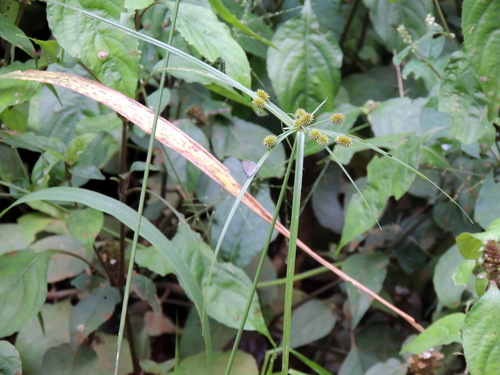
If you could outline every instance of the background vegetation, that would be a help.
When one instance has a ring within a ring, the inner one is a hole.
[[[2,0],[0,7],[0,209],[0,373],[49,374],[209,374],[229,373],[228,360],[237,332],[242,333],[231,374],[463,374],[467,369],[472,374],[500,374],[500,297],[497,287],[500,270],[499,110],[500,106],[500,3],[496,1],[369,0],[283,1],[186,0],[179,3],[147,0],[64,0],[57,2]],[[312,259],[305,251],[296,255],[291,326],[283,321],[286,276],[288,244],[285,231],[276,232],[267,240],[269,213],[278,212],[281,224],[295,226],[293,194],[301,196],[298,235],[314,252],[410,316],[390,309]],[[241,160],[259,161],[267,151],[262,139],[270,134],[280,135],[299,107],[315,114],[316,127],[328,135],[329,153],[313,139],[306,138],[300,190],[285,178],[294,137],[277,145],[255,174],[242,168]],[[262,110],[250,104],[257,88],[266,89],[272,100]],[[257,199],[245,196],[232,218],[230,211],[239,190],[233,177]],[[268,247],[255,299],[250,298],[261,252]],[[135,259],[128,310],[125,284],[129,258]],[[149,146],[149,133],[156,114],[172,122],[158,121],[157,141]],[[118,368],[115,363],[120,325],[126,329]],[[334,142],[337,134],[349,134],[355,142],[348,148]],[[280,347],[291,347],[290,363],[281,369]],[[428,181],[417,177],[415,167],[453,198],[465,212]],[[346,115],[342,125],[327,121],[333,112]],[[283,206],[275,208],[281,186],[286,186]],[[142,224],[137,232],[137,211],[144,205]],[[248,321],[242,323],[247,301],[251,301]],[[225,230],[216,263],[213,252]],[[361,189],[366,204],[352,182]]]

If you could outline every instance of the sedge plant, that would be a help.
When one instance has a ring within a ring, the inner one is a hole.
[[[306,136],[327,150],[332,159],[336,162],[351,182],[378,224],[378,219],[369,202],[364,198],[363,194],[330,147],[330,137],[334,140],[335,147],[348,147],[357,142],[398,163],[432,184],[457,206],[466,215],[465,211],[445,192],[436,184],[410,165],[380,148],[352,134],[343,134],[336,131],[334,126],[344,121],[344,115],[338,112],[329,117],[332,124],[331,130],[318,129],[314,120],[315,116],[321,105],[311,112],[300,108],[292,114],[288,114],[272,102],[268,94],[263,90],[253,91],[211,66],[167,44],[146,36],[86,11],[63,4],[51,2],[83,13],[120,29],[128,34],[178,55],[199,66],[201,70],[187,69],[190,73],[202,75],[239,90],[252,98],[252,104],[258,108],[265,109],[275,116],[283,125],[283,133],[279,135],[270,135],[263,139],[263,145],[268,149],[257,164],[239,193],[215,249],[205,287],[205,298],[220,248],[226,231],[239,203],[241,202],[257,171],[261,167],[272,152],[275,146],[290,138],[292,145],[290,159],[275,215],[272,219],[267,244],[277,219],[280,205],[284,198],[284,192],[294,165],[294,178],[289,242],[287,262],[286,282],[283,323],[283,338],[280,350],[282,354],[282,375],[287,374],[289,370],[290,342],[293,283],[294,277],[296,249],[299,241],[297,236],[300,212],[302,185],[302,174],[304,163],[304,147]],[[211,351],[206,316],[206,303],[202,304],[201,319],[205,336],[207,351]],[[247,315],[259,278],[260,272],[266,252],[263,252],[246,310]],[[125,298],[122,322],[126,313],[126,299],[130,292],[130,278],[128,276],[124,294]],[[237,344],[245,326],[246,315],[241,324],[233,350],[235,352]],[[137,223],[134,241],[136,243],[141,224],[140,218]],[[226,374],[230,373],[231,361],[226,370]],[[118,363],[120,350],[118,349],[116,363]],[[124,323],[121,323],[120,333],[122,334]],[[121,335],[118,343],[119,349],[121,345]],[[169,71],[167,65],[162,72]],[[155,135],[153,130],[151,136],[153,141]],[[133,255],[129,263],[133,266]],[[156,113],[154,124],[158,118],[158,113]],[[152,141],[149,146],[150,153],[152,148]],[[132,268],[129,266],[129,276]],[[269,334],[269,339],[274,342]],[[139,210],[139,219],[141,214]]]

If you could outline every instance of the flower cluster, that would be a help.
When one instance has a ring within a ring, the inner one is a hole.
[[[412,37],[404,25],[399,25],[397,28],[397,30],[404,43],[408,45],[412,44],[413,40],[412,41]]]
[[[296,129],[301,129],[303,130],[314,121],[314,115],[308,112],[301,108],[298,108],[294,114],[294,118],[293,123]]]
[[[310,138],[322,146],[327,146],[330,141],[328,136],[318,129],[309,127],[314,121],[314,114],[309,112],[302,108],[298,108],[293,115],[292,125],[288,126],[286,130],[303,131],[307,131]],[[251,103],[258,108],[262,108],[269,102],[270,98],[269,94],[263,90],[260,89],[255,92],[255,97]],[[335,139],[335,143],[344,147],[348,147],[352,145],[353,141],[350,137],[340,134]],[[263,145],[270,149],[274,148],[276,146],[278,139],[276,135],[268,135],[263,140]],[[328,119],[334,124],[339,124],[345,122],[345,115],[341,113],[335,113]]]
[[[270,98],[269,94],[265,91],[261,89],[259,89],[254,93],[258,96],[252,100],[252,103],[255,107],[260,108],[264,108],[265,104],[269,102]]]

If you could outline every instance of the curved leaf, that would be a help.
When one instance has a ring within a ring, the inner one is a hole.
[[[500,335],[500,293],[495,283],[491,283],[489,289],[471,309],[467,314],[464,324],[462,336],[465,357],[469,370],[472,375],[480,374],[489,375],[500,374]]]
[[[439,97],[439,110],[450,114],[452,119],[451,134],[463,143],[468,144],[475,142],[488,131],[489,127],[492,126],[486,118],[486,99],[484,94],[480,89],[479,82],[475,75],[469,62],[463,52],[459,51],[452,54],[449,62],[445,69],[440,86]]]
[[[485,0],[481,1],[471,0],[463,0],[462,24],[464,41],[473,66],[485,93],[488,104],[488,118],[491,122],[497,115],[500,108],[500,28],[498,20],[500,12],[500,2],[496,0]]]
[[[454,313],[441,318],[426,328],[424,332],[420,333],[417,337],[407,344],[401,349],[401,353],[409,352],[413,354],[419,354],[426,350],[442,345],[446,345],[454,342],[461,343],[461,332],[466,315],[463,313]]]
[[[290,345],[291,348],[297,348],[299,347],[320,339],[328,335],[335,325],[336,319],[332,313],[331,308],[321,300],[313,299],[295,308],[292,314],[292,321]]]
[[[431,0],[400,0],[396,1],[380,0],[362,0],[370,10],[370,17],[374,28],[377,33],[387,45],[387,49],[391,50],[395,48],[399,50],[403,48],[404,44],[396,29],[400,25],[404,25],[413,38],[418,39],[426,33],[425,19],[428,14],[432,14],[433,5]]]
[[[209,9],[181,1],[179,8],[176,24],[179,31],[186,40],[192,45],[205,57],[212,62],[219,58],[224,59],[226,73],[237,81],[250,88],[251,84],[250,66],[245,53],[236,41],[232,37],[227,26],[219,21],[213,12]]]
[[[20,357],[18,352],[14,346],[7,341],[0,341],[0,372],[3,374],[22,374],[22,367]]]
[[[267,67],[269,76],[282,108],[286,111],[294,112],[299,106],[311,111],[326,98],[330,98],[322,108],[322,111],[329,111],[333,109],[333,101],[340,86],[340,68],[343,55],[337,41],[331,32],[324,33],[320,30],[318,22],[310,7],[305,5],[300,15],[284,23],[275,34],[271,42],[279,49],[268,49]]]
[[[41,253],[37,253],[32,250],[21,250],[16,252],[4,254],[0,258],[0,306],[0,337],[8,336],[17,331],[38,314],[46,298],[47,288],[47,274],[48,262],[53,253],[49,251]]]
[[[380,292],[387,273],[387,266],[389,262],[388,258],[384,255],[379,253],[360,253],[351,256],[344,262],[342,267],[343,271],[355,278],[376,293]],[[346,284],[346,288],[352,317],[351,324],[351,329],[355,328],[368,309],[372,301],[371,297],[361,292],[351,284]]]
[[[63,48],[70,54],[82,60],[87,67],[106,85],[114,88],[130,97],[134,97],[138,78],[138,67],[139,59],[138,42],[122,32],[108,25],[88,17],[81,13],[65,7],[47,3],[47,19],[53,33]],[[119,24],[123,9],[121,0],[110,0],[99,2],[88,0],[60,0],[61,3],[76,6],[80,5],[84,9],[98,13],[113,20]],[[130,27],[133,21],[129,20]]]
[[[119,201],[95,192],[79,188],[55,187],[34,192],[19,199],[7,209],[0,213],[0,216],[12,206],[32,201],[43,200],[51,200],[81,203],[93,208],[104,212],[116,218],[129,227],[134,228],[136,224],[137,216],[137,212]],[[183,287],[195,305],[198,311],[201,313],[203,304],[203,295],[199,286],[189,269],[174,247],[171,246],[171,242],[150,222],[147,219],[143,218],[139,234],[153,245],[173,268]],[[46,289],[46,274],[43,282],[37,282],[37,285],[43,285]],[[204,326],[208,327],[208,320],[205,320]],[[209,335],[205,335],[205,340],[210,340]],[[50,254],[46,252],[39,255]],[[1,325],[5,320],[1,320]],[[45,300],[45,293],[43,297]]]
[[[208,0],[213,9],[226,21],[231,24],[235,27],[239,29],[258,40],[270,46],[275,47],[272,43],[256,33],[251,30],[239,21],[224,5],[221,0]]]

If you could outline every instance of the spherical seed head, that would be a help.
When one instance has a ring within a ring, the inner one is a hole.
[[[307,126],[311,124],[314,120],[314,115],[313,115],[310,113],[307,112],[301,116],[298,120],[300,126]]]
[[[316,140],[323,134],[317,129],[312,129],[309,133],[309,137],[314,140]]]
[[[269,94],[265,91],[261,89],[259,89],[255,92],[258,97],[262,99],[266,102],[268,102],[270,98]]]
[[[340,135],[336,137],[335,142],[337,144],[344,147],[350,147],[352,144],[352,138],[349,137],[345,135]]]
[[[277,137],[274,135],[267,135],[263,140],[263,144],[269,149],[273,148],[276,144],[277,140]]]
[[[334,113],[330,118],[330,120],[332,123],[339,124],[345,121],[345,115],[344,115],[341,113]]]
[[[298,119],[305,115],[307,113],[303,108],[299,108],[295,111],[294,116],[297,120]]]
[[[259,108],[263,108],[265,107],[266,101],[263,99],[259,97],[252,99],[252,103],[255,107]]]
[[[318,144],[322,146],[327,146],[329,142],[329,137],[324,134],[321,133],[318,137],[319,138],[315,139]]]

